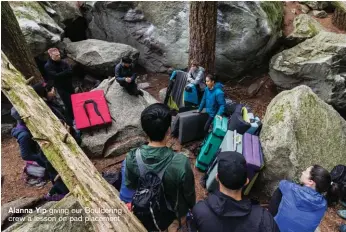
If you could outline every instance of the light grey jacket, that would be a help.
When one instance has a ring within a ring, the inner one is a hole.
[[[188,76],[188,80],[187,78],[188,83],[191,83],[195,85],[199,85],[200,89],[203,90],[204,90],[206,86],[205,81],[205,72],[204,68],[200,67],[199,67],[193,72],[189,71]]]

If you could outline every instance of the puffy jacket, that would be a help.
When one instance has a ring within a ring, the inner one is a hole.
[[[194,207],[192,213],[197,228],[199,232],[272,232],[280,232],[273,218],[270,213],[259,205],[252,204],[250,200],[245,200],[237,201],[230,197],[218,191],[210,194],[209,195],[206,200],[198,202]]]
[[[126,175],[125,173],[126,163],[126,159],[122,162],[121,166],[121,170],[122,180],[120,191],[120,198],[123,202],[128,203],[130,203],[132,200],[133,196],[135,192],[136,191],[126,187],[125,182]]]
[[[11,134],[14,138],[16,138],[19,145],[21,155],[23,160],[32,161],[36,161],[35,158],[33,159],[32,157],[35,157],[40,151],[38,144],[32,139],[32,136],[30,132],[26,126],[17,124],[19,125],[12,129]]]
[[[206,108],[206,112],[208,113],[210,117],[215,117],[216,115],[220,115],[220,116],[224,113],[225,107],[225,99],[223,89],[222,91],[223,86],[221,83],[217,82],[212,90],[208,89],[210,88],[205,88],[204,94],[199,107],[199,112],[200,110],[201,112],[204,107]]]
[[[274,218],[277,223],[279,227],[281,232],[314,232],[320,223],[327,209],[327,202],[322,195],[311,188],[305,186],[301,186],[283,179],[279,184],[279,188],[282,193],[282,198],[277,215]]]

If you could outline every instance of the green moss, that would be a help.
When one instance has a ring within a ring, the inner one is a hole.
[[[315,26],[316,25],[314,25],[311,23],[309,23],[308,26],[310,30],[312,36],[314,36],[318,34],[319,32]]]
[[[25,18],[30,20],[34,20],[36,19],[35,14],[36,12],[37,16],[37,17],[42,18],[46,13],[45,11],[38,2],[30,1],[11,1],[10,4],[13,10],[16,17],[19,18]],[[15,9],[19,7],[21,7],[27,10],[28,10],[28,12],[21,10]]]
[[[261,7],[265,12],[266,13],[269,20],[270,25],[273,30],[277,30],[281,29],[283,21],[284,11],[284,9],[283,2],[279,1],[261,1],[260,3]]]
[[[342,9],[344,11],[346,11],[346,4],[344,2],[338,1],[333,1],[331,2],[332,6],[334,6],[335,8]]]

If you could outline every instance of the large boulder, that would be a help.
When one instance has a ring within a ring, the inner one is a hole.
[[[87,70],[98,77],[114,76],[115,65],[119,63],[122,57],[127,56],[131,58],[136,62],[139,56],[138,50],[128,45],[124,44],[108,42],[94,39],[90,39],[77,42],[67,43],[66,48],[67,53],[71,55],[71,58],[79,63]]]
[[[182,69],[187,67],[189,43],[189,2],[87,2],[90,10],[85,14],[89,21],[88,32],[89,38],[125,43],[134,47],[140,51],[139,63],[149,71],[158,72],[165,72],[170,65],[175,68]],[[271,50],[281,33],[281,26],[283,15],[283,2],[218,2],[218,11],[216,45],[216,67],[219,74],[233,78],[238,76],[261,63]]]
[[[46,51],[50,47],[56,45],[61,39],[61,35],[63,34],[63,30],[46,12],[37,1],[9,1],[10,5],[13,10],[25,39],[31,50],[33,56],[37,56]]]
[[[38,3],[42,4],[41,5],[50,16],[58,23],[60,27],[64,28],[79,17],[83,17],[79,9],[78,4],[77,2],[69,1],[43,1]]]
[[[263,122],[263,127],[260,135],[260,139],[263,150],[265,161],[265,168],[261,177],[262,185],[265,192],[270,196],[276,188],[279,181],[283,179],[298,180],[303,170],[310,166],[317,164],[322,166],[330,171],[336,164],[346,164],[346,158],[345,154],[346,146],[346,121],[329,105],[324,102],[307,86],[300,86],[291,90],[282,92],[275,97],[268,106]]]
[[[111,126],[107,128],[107,131],[103,129],[93,132],[93,134],[84,133],[82,139],[82,146],[88,156],[96,157],[116,155],[120,155],[125,153],[130,149],[138,146],[144,143],[146,139],[145,135],[141,127],[140,118],[141,112],[148,106],[157,102],[150,94],[143,90],[144,96],[135,97],[128,94],[116,81],[104,80],[97,89],[101,89],[105,91],[105,96],[109,103],[108,104],[111,116],[117,121],[113,121]]]
[[[299,43],[304,41],[315,36],[321,31],[323,30],[323,26],[315,19],[309,15],[307,14],[301,14],[297,16],[296,16],[293,22],[294,29],[292,33],[288,36],[287,35],[287,39],[289,43],[292,47],[298,44]]]
[[[15,231],[18,232],[42,232],[53,231],[76,232],[91,232],[95,231],[90,221],[86,221],[85,219],[87,215],[75,197],[69,196],[56,203],[53,202],[49,202],[44,205],[40,207],[39,213],[36,209],[33,209],[33,213],[29,214],[24,217],[24,221],[15,223],[4,231],[7,232]]]
[[[270,70],[269,74],[276,85],[284,89],[290,89],[300,85],[307,85],[322,99],[342,112],[346,109],[346,38],[345,34],[337,34],[329,32],[321,31],[318,35],[301,43],[294,47],[277,54],[270,60]]]
[[[310,7],[311,9],[316,10],[321,10],[326,9],[329,5],[330,4],[326,1],[303,1],[299,2],[302,3]]]

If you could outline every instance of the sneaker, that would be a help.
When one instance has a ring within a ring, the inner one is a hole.
[[[346,220],[346,210],[338,210],[337,213],[337,215]]]
[[[59,201],[65,197],[65,194],[58,194],[50,195],[49,193],[45,195],[44,198],[45,200],[50,201]]]
[[[26,179],[26,184],[31,185],[29,186],[33,186],[40,183],[42,181],[40,179],[36,178],[31,178],[27,180]]]
[[[35,186],[40,188],[41,187],[42,187],[47,184],[47,182],[43,180],[42,179],[39,183],[35,184]]]

